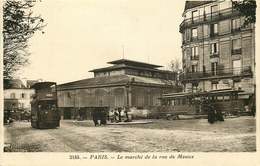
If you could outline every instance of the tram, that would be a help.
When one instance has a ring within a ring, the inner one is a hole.
[[[234,115],[238,114],[243,111],[244,107],[244,103],[243,99],[239,99],[239,93],[243,92],[242,90],[224,89],[220,90],[214,90],[206,92],[193,92],[174,93],[164,94],[161,99],[162,106],[168,111],[166,112],[171,112],[175,114],[207,114],[207,110],[204,108],[208,108],[204,105],[208,104],[210,104],[215,108],[213,109],[220,110],[225,114],[230,114]]]
[[[31,126],[34,128],[40,129],[44,129],[55,128],[60,126],[60,114],[57,105],[57,91],[56,86],[57,86],[55,82],[38,82],[40,83],[36,83],[31,87],[35,90],[35,94],[31,103]]]

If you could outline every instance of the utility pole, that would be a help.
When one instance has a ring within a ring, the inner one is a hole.
[[[122,45],[122,59],[125,59],[125,54],[124,45]]]

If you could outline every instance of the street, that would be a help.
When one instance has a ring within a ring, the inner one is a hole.
[[[22,152],[252,152],[256,151],[255,117],[244,117],[225,119],[225,122],[218,122],[213,124],[209,124],[206,119],[180,120],[169,121],[167,120],[151,120],[154,122],[149,124],[125,125],[111,125],[95,127],[92,121],[84,121],[62,120],[60,128],[43,130],[35,129],[31,128],[30,122],[15,122],[4,127],[5,145],[9,146],[5,151]]]

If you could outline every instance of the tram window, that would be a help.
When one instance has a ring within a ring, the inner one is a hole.
[[[186,99],[182,99],[182,105],[185,105],[186,103]]]
[[[217,96],[217,98],[215,98],[219,101],[222,101],[223,100],[223,96]]]
[[[179,99],[175,100],[177,101],[177,105],[180,105],[180,100]]]
[[[224,100],[230,100],[230,96],[224,96]]]

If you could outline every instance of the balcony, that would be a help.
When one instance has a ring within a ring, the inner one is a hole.
[[[188,28],[192,26],[196,26],[201,24],[213,21],[217,21],[221,20],[228,19],[231,17],[240,15],[239,11],[236,10],[232,8],[228,8],[226,9],[220,10],[216,12],[212,13],[210,13],[202,15],[196,17],[183,20],[183,21],[180,25],[180,32],[184,31],[183,30],[183,29]]]
[[[194,72],[182,73],[184,74],[180,75],[180,80],[183,82],[187,82],[197,80],[206,80],[219,78],[223,78],[223,79],[227,78],[244,77],[252,77],[253,73],[252,74],[251,66],[246,66],[248,67],[239,68],[223,69],[219,69],[216,71],[209,71],[201,72],[203,71]]]
[[[210,33],[210,37],[213,38],[219,35],[217,34],[219,33]]]
[[[195,37],[191,37],[191,42],[198,41],[198,37],[197,36]]]
[[[195,56],[191,56],[191,60],[199,60],[199,56],[197,55]]]
[[[219,53],[217,52],[215,53],[211,53],[210,58],[215,58],[219,57]]]
[[[232,49],[231,53],[232,55],[241,54],[242,53],[242,49],[240,48],[238,49]]]
[[[236,33],[241,31],[241,27],[237,27],[239,28],[232,28],[231,31],[232,33]]]

